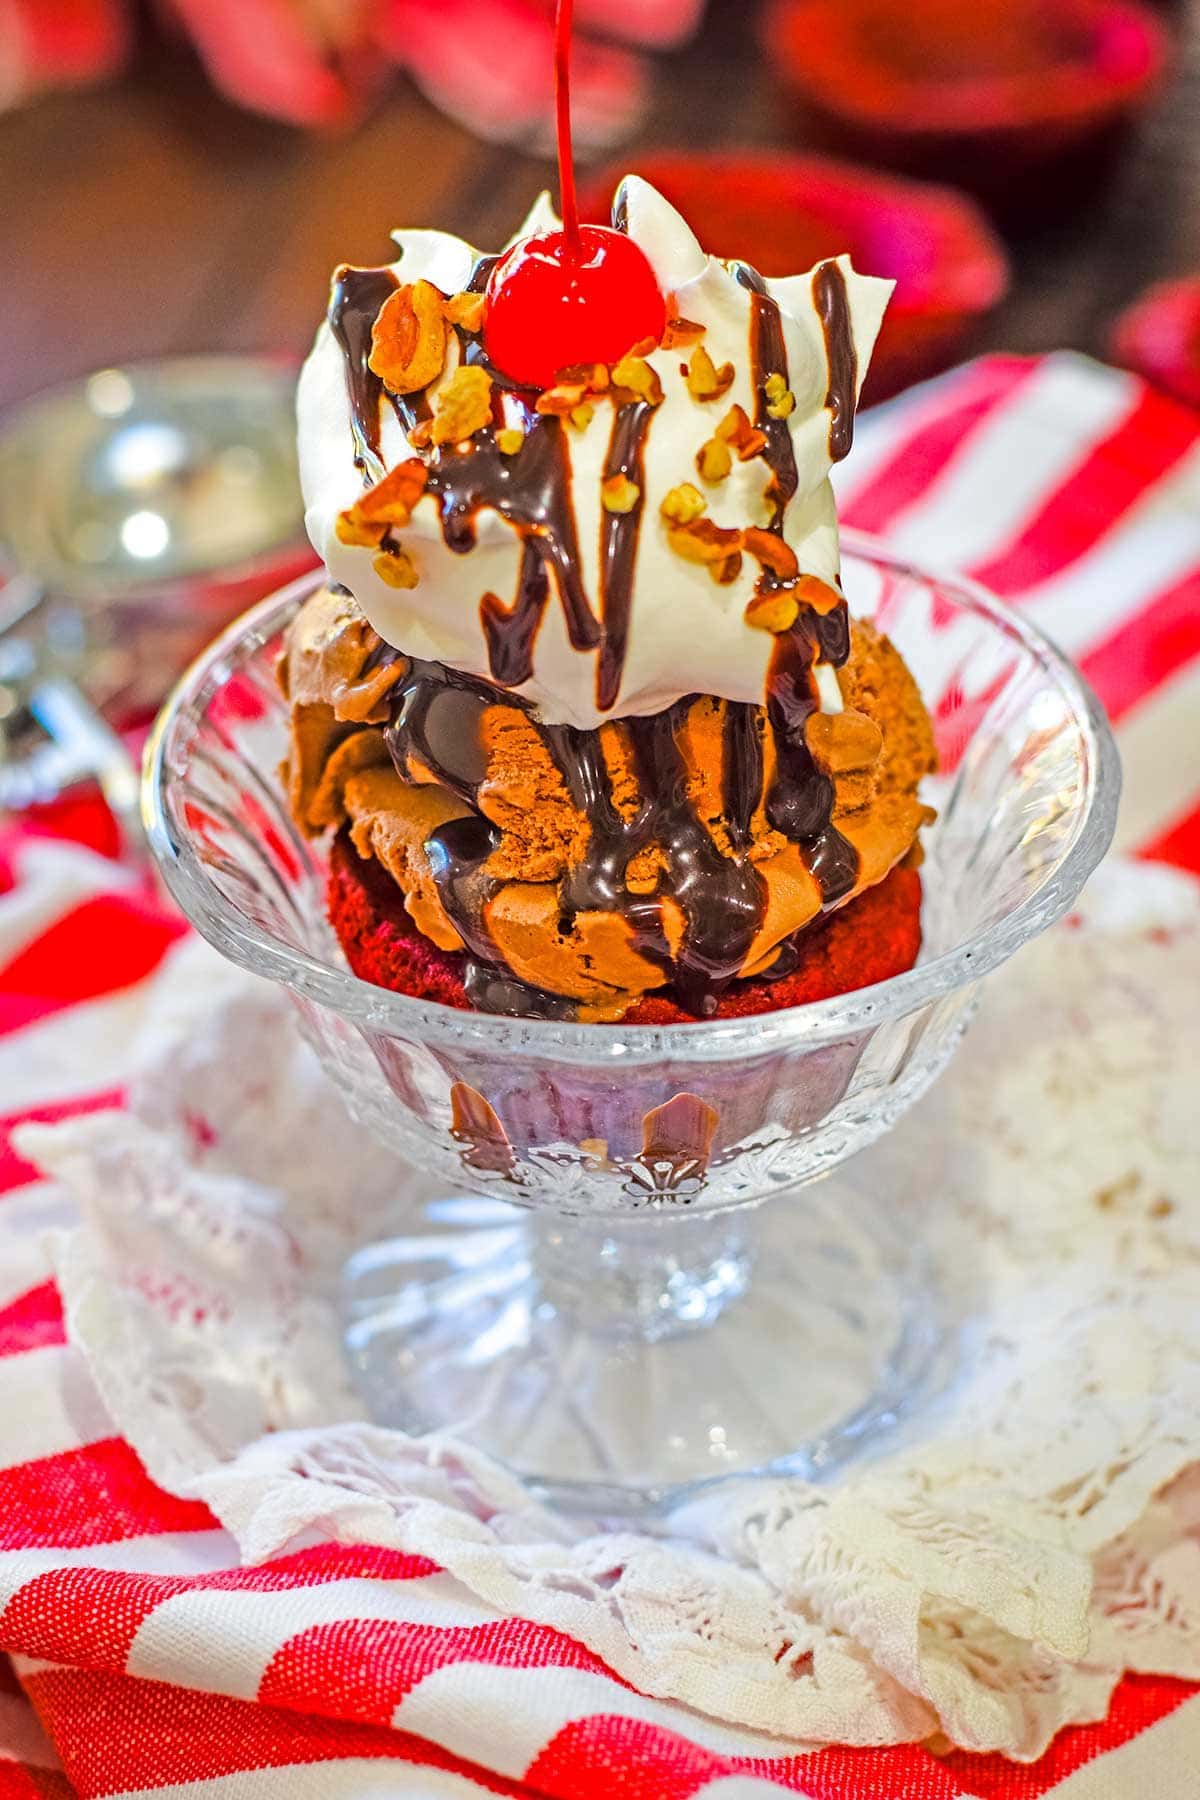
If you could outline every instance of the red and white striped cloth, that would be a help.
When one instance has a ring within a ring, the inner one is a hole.
[[[203,1506],[159,1491],[111,1428],[79,1357],[67,1344],[41,1234],[54,1223],[54,1196],[10,1145],[12,1126],[119,1104],[130,1044],[153,971],[183,927],[145,899],[103,854],[112,841],[99,806],[79,806],[0,839],[0,1337],[0,1800],[154,1793],[243,1800],[501,1794],[580,1800],[620,1793],[646,1800],[747,1800],[782,1791],[822,1800],[1052,1800],[1193,1800],[1200,1761],[1200,1691],[1170,1679],[1126,1678],[1103,1725],[1066,1731],[1036,1766],[910,1747],[747,1760],[714,1723],[634,1693],[580,1645],[549,1628],[495,1614],[429,1562],[377,1549],[315,1543],[258,1568],[238,1568],[232,1544]],[[843,516],[924,558],[964,567],[1016,602],[1078,658],[1114,715],[1128,771],[1120,844],[1200,871],[1200,418],[1118,373],[1069,357],[984,359],[867,418],[842,482]]]

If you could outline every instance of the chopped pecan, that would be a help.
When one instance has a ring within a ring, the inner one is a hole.
[[[709,483],[719,483],[727,478],[732,469],[732,453],[727,442],[713,436],[703,444],[696,457],[696,467],[703,480]]]
[[[720,397],[728,390],[734,379],[734,368],[732,363],[726,362],[717,369],[704,345],[696,345],[688,364],[686,380],[688,389],[693,398],[699,401],[709,401]]]
[[[769,416],[775,419],[784,419],[791,414],[795,406],[795,396],[788,387],[782,374],[774,373],[767,376],[764,386],[764,391],[767,404],[766,409]]]
[[[571,424],[580,431],[586,430],[594,416],[594,406],[589,402],[585,401],[573,409],[568,416]]]
[[[391,587],[399,589],[413,589],[418,583],[418,574],[414,564],[407,551],[400,547],[387,548],[373,559],[373,568],[381,580]]]
[[[386,521],[372,521],[363,517],[357,504],[339,514],[335,524],[335,535],[341,544],[349,546],[374,547],[380,543],[388,528]]]
[[[518,427],[504,427],[496,432],[495,441],[498,449],[504,456],[512,456],[517,454],[521,449],[525,441],[525,433]]]
[[[742,532],[735,528],[724,528],[705,518],[698,518],[691,521],[674,525],[668,532],[668,542],[686,560],[706,565],[719,561],[741,548]]]
[[[883,746],[882,732],[877,722],[865,714],[852,708],[847,708],[836,714],[813,712],[806,723],[805,736],[809,748],[825,773],[834,775],[870,768],[877,762]]]
[[[492,380],[487,371],[477,365],[462,364],[457,368],[436,396],[432,435],[434,445],[459,443],[469,438],[491,420],[492,412]]]
[[[605,364],[597,362],[572,365],[560,369],[557,373],[555,385],[570,387],[579,386],[586,392],[597,393],[604,392],[610,384],[610,372]]]
[[[414,505],[424,490],[427,479],[426,467],[417,458],[409,458],[397,464],[353,505],[338,516],[335,529],[339,541],[345,544],[371,546],[379,543],[389,527],[407,525]]]
[[[780,590],[756,595],[746,606],[745,615],[747,625],[776,634],[791,628],[799,614],[799,604],[791,590]]]
[[[628,514],[634,510],[641,498],[641,490],[638,484],[622,473],[617,473],[604,479],[602,483],[602,502],[606,511],[618,514]]]
[[[663,348],[669,350],[695,344],[705,333],[705,326],[682,317],[676,317],[668,319],[662,343]]]
[[[706,511],[707,503],[702,494],[690,483],[682,483],[671,489],[664,497],[660,505],[660,512],[665,519],[678,524],[688,524],[699,517]]]
[[[482,328],[485,300],[485,294],[463,291],[452,296],[443,303],[443,316],[451,324],[460,327],[471,334],[477,334]]]
[[[444,297],[432,283],[422,280],[398,287],[387,299],[373,325],[369,367],[392,393],[403,394],[425,389],[441,374],[445,364],[448,329],[442,310]]]
[[[839,589],[812,574],[804,574],[795,584],[794,591],[798,600],[820,615],[828,614],[843,601],[844,597]]]
[[[584,402],[588,391],[586,381],[558,382],[540,394],[535,404],[536,411],[543,414],[567,417]]]
[[[658,374],[643,356],[631,352],[612,368],[612,382],[615,387],[627,390],[643,401],[653,406],[660,404],[663,398],[663,390]]]
[[[740,461],[749,461],[765,448],[767,441],[766,434],[752,424],[744,408],[736,402],[718,423],[715,434],[718,440],[728,444]]]
[[[682,524],[673,524],[668,527],[667,537],[671,548],[685,560],[705,566],[717,584],[727,584],[736,579],[741,567],[741,530],[720,527],[706,518],[701,517]]]
[[[770,531],[757,527],[747,527],[743,533],[743,547],[766,569],[783,581],[793,582],[798,574],[798,565],[795,552],[782,537]]]

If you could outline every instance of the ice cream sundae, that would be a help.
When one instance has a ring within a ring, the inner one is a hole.
[[[428,1000],[520,1015],[657,1022],[787,1005],[897,973],[919,950],[919,782],[934,764],[930,726],[913,680],[885,636],[850,618],[841,588],[831,468],[850,449],[856,401],[891,286],[836,259],[784,280],[706,254],[683,219],[650,185],[630,176],[617,193],[611,227],[579,225],[566,160],[561,223],[544,196],[499,256],[435,230],[399,231],[394,264],[340,269],[299,389],[300,460],[309,531],[329,580],[296,616],[280,669],[293,720],[286,775],[294,817],[308,834],[332,833],[330,916],[356,973]]]

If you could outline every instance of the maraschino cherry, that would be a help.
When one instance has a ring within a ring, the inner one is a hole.
[[[626,234],[609,228],[579,224],[571,143],[569,96],[569,53],[572,0],[558,0],[555,27],[556,125],[563,229],[520,240],[497,264],[488,282],[483,333],[484,348],[494,368],[517,384],[544,389],[552,385],[561,369],[592,362],[615,363],[641,341],[659,342],[666,325],[665,303],[648,259]]]

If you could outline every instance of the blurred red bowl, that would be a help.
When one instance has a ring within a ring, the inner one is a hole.
[[[1117,319],[1110,338],[1110,351],[1115,362],[1130,368],[1192,406],[1200,406],[1200,275],[1162,282],[1151,287]]]
[[[917,7],[900,0],[771,0],[761,23],[768,56],[809,112],[844,142],[904,168],[947,173],[955,182],[1003,198],[1011,175],[1078,150],[1144,104],[1165,64],[1169,41],[1165,26],[1144,0],[925,0]]]
[[[860,271],[895,278],[897,285],[867,380],[866,401],[877,401],[948,363],[975,322],[1003,297],[1010,277],[1004,249],[976,206],[953,190],[888,176],[818,156],[700,155],[673,154],[639,158],[638,169],[685,216],[708,251],[720,257],[743,257],[771,277],[801,272],[824,257],[848,251]],[[580,199],[587,219],[606,223],[613,191],[625,170],[613,167],[595,176]]]

